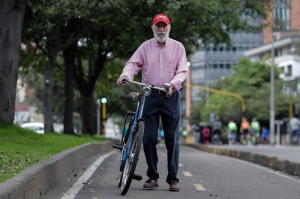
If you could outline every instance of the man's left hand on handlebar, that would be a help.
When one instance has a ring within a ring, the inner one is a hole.
[[[171,85],[167,93],[166,92],[166,97],[169,98],[173,95],[172,94],[174,86],[172,83]]]
[[[128,83],[126,81],[125,83],[121,81],[124,79],[130,79],[126,76],[123,76],[119,77],[119,78],[117,82],[117,83],[119,86],[123,86]]]

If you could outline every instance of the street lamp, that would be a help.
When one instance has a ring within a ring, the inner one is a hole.
[[[274,129],[275,131],[274,125],[275,119],[274,102],[274,49],[275,31],[274,33],[272,28],[272,39],[271,56],[271,69],[270,86],[270,144],[273,145],[274,143]]]

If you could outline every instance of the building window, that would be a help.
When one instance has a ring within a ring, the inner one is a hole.
[[[233,52],[236,52],[236,46],[233,46],[232,49]]]
[[[220,64],[220,70],[223,71],[224,69],[224,64]]]
[[[287,71],[286,76],[292,76],[292,65],[288,65],[287,67]]]
[[[223,46],[220,46],[219,49],[220,52],[223,52]]]

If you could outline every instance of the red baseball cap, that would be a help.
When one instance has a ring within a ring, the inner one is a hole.
[[[170,20],[169,20],[168,16],[167,16],[163,14],[157,14],[153,19],[152,25],[153,24],[157,24],[159,22],[163,22],[167,24],[167,25],[170,24]]]

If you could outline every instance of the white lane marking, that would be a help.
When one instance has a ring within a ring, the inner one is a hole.
[[[197,190],[198,191],[205,191],[206,189],[202,186],[204,185],[198,184],[193,184]]]
[[[181,168],[183,166],[180,162],[179,165]]]
[[[67,192],[61,199],[74,199],[78,193],[84,185],[92,175],[102,162],[109,156],[114,153],[116,152],[114,151],[111,152],[106,154],[105,154],[101,156],[94,162],[92,164],[82,175],[75,183]]]
[[[193,176],[190,172],[187,171],[183,171],[183,173],[186,177]]]
[[[248,164],[254,167],[264,170],[276,175],[286,178],[290,180],[296,181],[296,182],[300,183],[300,180],[298,180],[292,177],[286,175],[289,175],[287,174],[283,174],[279,172],[281,171],[277,171],[275,172],[269,168],[264,167],[259,165],[257,165],[254,163],[249,162],[237,159],[234,160],[238,161],[243,162],[243,163]]]

